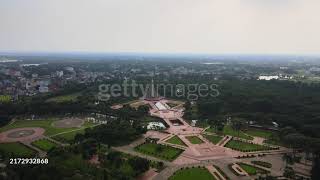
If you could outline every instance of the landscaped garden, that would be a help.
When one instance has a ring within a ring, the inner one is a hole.
[[[167,140],[166,142],[173,144],[181,145],[182,146],[186,146],[186,144],[177,136],[173,136],[173,137]]]
[[[204,142],[199,138],[200,137],[195,136],[187,136],[186,139],[187,139],[193,144],[200,144]]]
[[[215,180],[214,176],[205,168],[203,167],[198,167],[194,168],[185,168],[177,171],[168,179],[171,180],[196,180],[194,179],[203,180]]]
[[[165,160],[172,161],[180,155],[183,151],[183,150],[175,148],[168,146],[163,145],[154,143],[145,143],[135,147],[135,150],[141,153],[156,157],[157,158],[163,159]]]
[[[24,145],[20,143],[0,143],[0,154],[4,155],[8,157],[34,157],[36,153],[35,151]]]
[[[253,137],[249,136],[243,132],[241,131],[237,131],[233,130],[231,126],[229,125],[225,125],[223,129],[222,134],[227,135],[228,135],[244,139],[249,140],[253,140]],[[205,131],[210,132],[217,133],[215,129],[211,128],[209,128]]]
[[[265,174],[269,172],[265,170],[257,167],[255,167],[251,165],[243,163],[238,163],[239,166],[250,175],[256,175],[258,173]]]
[[[39,140],[32,142],[32,145],[39,148],[40,149],[44,151],[48,151],[52,149],[53,148],[58,146],[57,144],[50,141],[46,139],[43,139]]]
[[[215,135],[210,135],[205,134],[201,135],[203,136],[211,142],[211,143],[216,144],[222,140],[223,138],[223,137]]]
[[[276,148],[275,148],[267,146],[256,144],[245,142],[237,140],[231,140],[224,146],[238,151],[247,152],[258,151],[271,150],[278,149]]]

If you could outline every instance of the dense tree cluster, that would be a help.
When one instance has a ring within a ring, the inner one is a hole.
[[[112,121],[106,125],[101,125],[94,128],[88,129],[86,131],[84,136],[87,138],[92,138],[96,140],[101,143],[103,143],[109,145],[109,146],[114,145],[124,144],[132,141],[139,137],[141,137],[139,136],[147,131],[140,125],[138,121],[131,120],[131,121],[120,120],[118,121]]]
[[[88,163],[90,162],[85,157],[87,152],[84,151],[83,147],[87,147],[89,145],[79,144],[68,147],[52,149],[48,154],[49,164],[45,165],[26,165],[20,166],[14,165],[10,165],[6,167],[5,171],[7,175],[6,179],[17,179],[21,180],[40,179],[48,179],[52,180],[71,179],[85,180],[106,179],[114,180],[119,179],[132,180],[149,169],[150,165],[149,161],[145,159],[137,157],[133,157],[119,152],[114,152],[112,151],[107,154],[99,154],[99,166]],[[0,179],[4,177],[1,175]]]
[[[218,116],[233,116],[243,118],[249,121],[255,121],[262,124],[270,124],[274,121],[280,124],[281,127],[292,126],[300,132],[311,137],[320,137],[320,127],[319,123],[320,111],[320,84],[310,84],[285,81],[268,81],[246,80],[229,79],[218,81],[220,95],[217,97],[209,97],[199,98],[196,105],[197,110],[191,106],[187,107],[186,114],[186,119],[197,117],[201,120],[206,119],[212,119]]]

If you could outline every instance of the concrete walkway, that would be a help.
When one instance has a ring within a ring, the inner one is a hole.
[[[216,145],[223,147],[232,139],[232,137],[227,135],[228,136],[224,136],[224,138]]]

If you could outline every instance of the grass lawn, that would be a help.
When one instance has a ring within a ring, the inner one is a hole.
[[[238,163],[239,166],[250,175],[256,175],[258,173],[265,174],[269,172],[265,170],[257,167],[255,167],[251,165],[243,163]]]
[[[172,144],[183,145],[181,146],[186,146],[186,144],[177,136],[175,136],[171,138],[166,141],[167,142]]]
[[[58,145],[46,139],[40,139],[42,140],[38,140],[34,142],[32,142],[32,145],[39,148],[40,149],[44,151],[48,151],[53,148],[58,146]]]
[[[187,139],[193,144],[200,144],[204,142],[199,138],[196,136],[187,136],[186,139]]]
[[[257,169],[253,166],[247,164],[241,163],[237,164],[245,171],[250,175],[256,175],[257,173]]]
[[[268,162],[262,161],[251,161],[251,163],[264,167],[269,168],[273,167],[272,166],[272,164]]]
[[[272,134],[273,132],[271,131],[259,129],[247,129],[249,130],[245,131],[245,133],[251,135],[249,136],[253,136],[265,138],[269,138]]]
[[[253,137],[247,135],[241,131],[238,132],[233,130],[230,125],[225,125],[227,126],[224,126],[223,130],[223,134],[226,135],[228,135],[244,139],[249,140],[253,140]],[[215,130],[216,129],[209,128],[205,131],[210,132],[216,133]]]
[[[74,130],[80,128],[57,128],[51,125],[55,120],[59,120],[60,119],[51,118],[50,119],[42,120],[20,120],[16,121],[13,123],[0,128],[0,132],[2,132],[11,129],[17,128],[32,127],[38,127],[46,129],[44,134],[48,136],[54,135],[58,133]],[[93,125],[93,123],[89,122],[86,121],[82,127],[89,127]]]
[[[47,99],[46,102],[55,102],[59,103],[68,102],[76,101],[77,100],[77,96],[78,97],[82,94],[79,92],[77,93],[76,93],[65,95],[58,96]]]
[[[83,134],[85,133],[85,129],[82,129],[78,130],[62,134],[55,136],[51,137],[54,139],[61,142],[66,143],[72,143],[77,133],[78,134]]]
[[[224,137],[214,135],[210,135],[202,134],[202,136],[203,136],[211,142],[211,143],[216,144],[222,140],[223,138]]]
[[[170,180],[197,180],[195,179],[202,180],[215,180],[214,176],[205,168],[188,168],[180,170],[179,170],[172,175],[169,179]]]
[[[249,143],[236,140],[231,140],[224,146],[235,150],[236,150],[244,152],[260,151],[265,150],[272,150],[273,148],[266,146],[255,144],[251,144]]]
[[[171,147],[153,143],[145,143],[136,147],[135,146],[135,150],[142,153],[162,159],[172,161],[180,155],[183,151],[183,150]]]
[[[24,145],[20,143],[0,143],[0,154],[3,154],[8,157],[34,157],[36,153],[35,151]]]
[[[241,131],[238,132],[233,130],[231,127],[231,126],[228,125],[224,127],[223,132],[224,134],[229,135],[236,137],[238,137],[244,139],[250,140],[254,139],[252,137],[245,134]]]

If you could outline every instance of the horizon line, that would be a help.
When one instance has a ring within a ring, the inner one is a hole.
[[[99,55],[97,54],[104,55],[148,55],[179,56],[183,56],[187,55],[194,56],[320,56],[320,53],[241,53],[237,52],[223,53],[205,53],[183,52],[141,52],[137,51],[133,52],[127,51],[119,51],[115,52],[103,51],[1,51],[0,49],[0,55],[33,55],[50,55],[61,54],[88,55]]]

